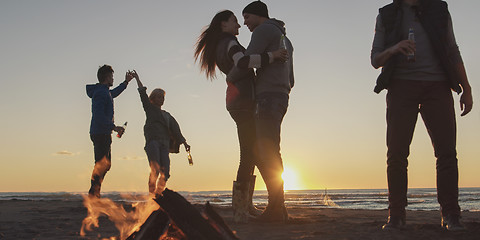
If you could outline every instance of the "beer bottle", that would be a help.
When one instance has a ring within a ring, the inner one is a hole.
[[[415,62],[416,60],[415,56],[415,52],[413,51],[412,51],[407,54],[407,62]],[[409,40],[415,42],[414,28],[413,30],[413,28],[409,28],[408,39]]]
[[[121,138],[124,133],[127,126],[127,122],[125,122],[121,127],[125,130],[122,132],[117,133],[117,137],[120,138]]]
[[[189,163],[190,166],[194,165],[193,164],[193,160],[189,149],[187,152],[187,156]]]
[[[286,41],[285,36],[283,33],[280,38],[279,49],[287,49],[286,46]]]

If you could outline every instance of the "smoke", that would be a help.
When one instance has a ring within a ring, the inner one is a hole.
[[[150,162],[150,167],[151,169],[149,177],[149,192],[152,194],[159,194],[161,195],[164,190],[165,190],[167,178],[166,180],[164,172],[159,163],[151,161],[153,162]]]

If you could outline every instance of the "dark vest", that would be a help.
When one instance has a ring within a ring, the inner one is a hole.
[[[452,62],[451,54],[447,44],[448,22],[449,14],[446,2],[438,0],[420,0],[420,4],[417,9],[417,13],[419,20],[426,32],[436,53],[449,79],[451,88],[458,93],[462,92],[459,82],[459,74],[455,66]],[[403,12],[401,6],[401,1],[396,1],[385,6],[379,10],[381,19],[385,29],[386,38],[385,49],[395,45],[402,40],[401,29]],[[382,71],[377,80],[374,90],[377,94],[384,89],[387,89],[397,61],[400,56],[396,55],[389,59],[382,68]]]

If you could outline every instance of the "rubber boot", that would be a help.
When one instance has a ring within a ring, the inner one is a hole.
[[[254,216],[258,216],[262,214],[262,210],[258,209],[253,203],[253,195],[255,187],[256,176],[255,175],[251,175],[249,183],[249,189],[247,202],[248,206],[248,211],[250,215]]]
[[[248,183],[244,182],[233,181],[232,201],[233,215],[234,222],[239,223],[248,223],[249,216],[248,209]]]

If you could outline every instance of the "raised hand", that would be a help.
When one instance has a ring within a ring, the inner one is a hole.
[[[131,70],[133,71],[129,71],[129,73],[132,77],[136,79],[137,84],[139,88],[142,88],[143,86],[142,82],[141,82],[137,72],[135,71],[137,70]]]
[[[125,75],[125,80],[127,83],[131,81],[133,78],[133,77],[130,71],[127,71]]]
[[[135,71],[137,70],[133,70],[128,72],[132,75],[133,79],[134,78],[138,80],[140,80],[137,72]]]

